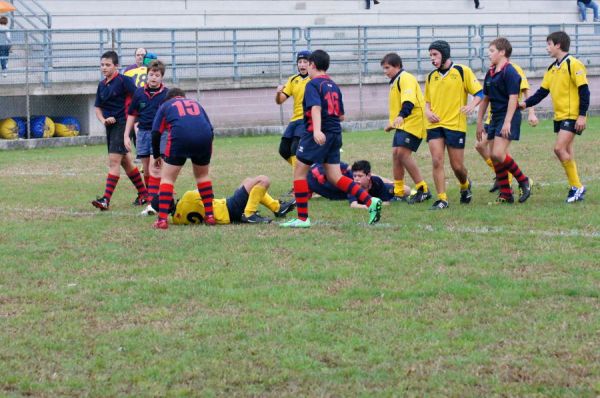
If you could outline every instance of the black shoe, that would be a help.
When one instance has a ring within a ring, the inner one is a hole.
[[[465,189],[460,191],[460,203],[465,204],[467,204],[471,202],[472,196],[472,192],[471,190],[472,184],[470,179],[468,179],[468,187]]]
[[[393,196],[390,200],[390,202],[408,202],[410,198],[410,195],[405,195],[403,196]]]
[[[91,202],[92,205],[102,211],[108,210],[109,208],[109,201],[107,198],[103,197],[99,198]]]
[[[489,190],[490,193],[493,193],[499,190],[500,187],[498,183],[497,178],[494,178],[493,181],[494,181],[492,186]]]
[[[269,218],[260,216],[260,215],[256,212],[249,216],[244,215],[246,214],[242,214],[241,218],[241,222],[244,223],[254,224],[267,223],[271,223],[272,220]]]
[[[532,179],[528,177],[527,181],[521,184],[519,184],[520,196],[518,200],[519,203],[524,203],[531,195],[531,190],[533,185],[533,181]]]
[[[280,202],[280,207],[279,211],[275,212],[274,213],[275,217],[285,217],[286,214],[293,210],[296,206],[296,201],[294,198],[293,200],[286,202]]]
[[[146,197],[143,197],[139,195],[134,200],[132,203],[133,206],[140,206],[147,205],[148,203],[148,201]]]
[[[503,196],[501,195],[496,199],[497,200],[493,203],[498,205],[501,204],[510,204],[514,203],[514,198],[511,194],[511,196]]]
[[[408,201],[409,204],[421,203],[432,198],[432,196],[430,192],[429,191],[425,192],[424,191],[423,187],[420,187],[417,191],[417,193],[411,196]]]
[[[434,202],[430,209],[431,210],[440,210],[445,209],[449,207],[448,201],[438,200]]]

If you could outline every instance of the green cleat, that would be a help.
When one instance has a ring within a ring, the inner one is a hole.
[[[373,224],[378,222],[380,220],[381,216],[382,204],[382,200],[378,198],[374,197],[371,200],[371,204],[369,207],[369,224]]]
[[[287,228],[310,228],[311,224],[310,219],[308,218],[304,221],[297,218],[296,218],[289,221],[280,224],[280,227]]]

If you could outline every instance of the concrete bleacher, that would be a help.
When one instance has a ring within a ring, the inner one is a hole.
[[[89,1],[68,0],[39,0],[52,16],[53,28],[123,28],[148,27],[167,28],[175,27],[204,28],[282,26],[345,25],[373,25],[490,24],[502,24],[509,23],[528,24],[547,23],[554,24],[578,22],[577,6],[573,0],[507,0],[481,1],[483,9],[475,10],[473,0],[383,0],[378,6],[372,5],[370,11],[365,8],[365,0],[166,0]]]

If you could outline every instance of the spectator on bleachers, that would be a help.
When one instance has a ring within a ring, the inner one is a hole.
[[[371,0],[366,0],[366,9],[370,9],[371,7]],[[373,0],[373,3],[376,5],[380,3],[380,0]]]
[[[135,69],[142,66],[143,64],[144,58],[147,54],[147,50],[144,48],[137,48],[135,52],[135,63],[130,65],[126,68],[125,68],[124,72],[126,72],[130,70]]]
[[[577,4],[579,8],[580,14],[580,18],[581,22],[585,22],[586,20],[586,14],[587,8],[591,8],[593,11],[594,18],[593,22],[600,22],[599,15],[599,8],[597,3],[593,0],[577,0]]]
[[[11,47],[11,37],[8,25],[8,18],[4,16],[0,16],[0,63],[2,71],[2,76],[4,77],[8,76],[6,72],[9,54]]]

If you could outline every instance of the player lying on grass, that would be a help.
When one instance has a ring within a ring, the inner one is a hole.
[[[273,220],[258,213],[258,205],[262,204],[274,213],[274,217],[283,217],[295,208],[295,200],[284,202],[280,202],[272,198],[268,192],[270,181],[267,176],[261,175],[254,177],[250,177],[243,180],[240,186],[229,198],[213,199],[213,208],[214,218],[217,224],[228,224],[236,222],[253,224],[262,223],[269,223]],[[176,203],[172,200],[168,211],[171,216],[172,223],[176,225],[189,224],[199,224],[204,222],[205,209],[198,190],[192,190],[185,193],[181,199]],[[154,199],[152,204],[156,209],[159,205],[158,199]]]
[[[351,168],[347,163],[340,162],[340,172],[346,177],[351,178],[372,196],[380,198],[384,203],[388,203],[393,199],[395,186],[394,182],[386,178],[371,174],[371,166],[369,162],[365,160],[361,160],[354,163]],[[323,166],[320,164],[313,164],[307,177],[307,180],[310,191],[330,200],[348,200],[352,208],[361,208],[368,209],[365,205],[359,203],[356,197],[348,194],[329,182],[327,180]],[[404,185],[402,195],[407,198],[411,192],[410,187]]]

